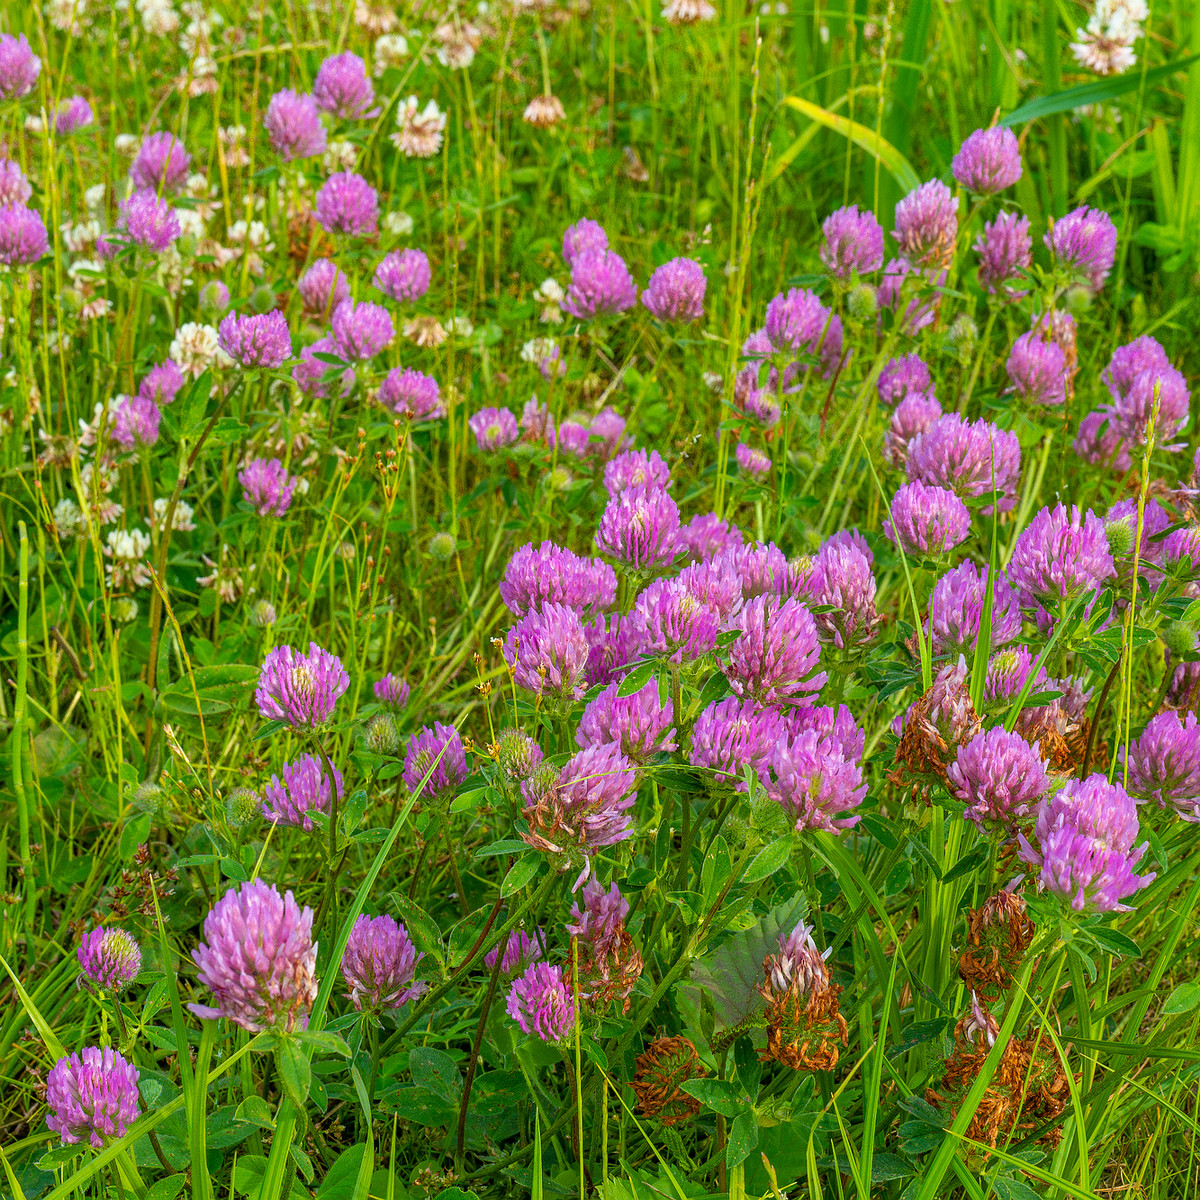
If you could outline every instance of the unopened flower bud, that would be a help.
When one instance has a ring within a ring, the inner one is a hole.
[[[112,610],[113,619],[120,624],[128,624],[135,620],[138,614],[139,608],[136,600],[131,597],[119,597],[113,601]]]
[[[878,303],[876,289],[869,284],[861,283],[849,290],[847,297],[847,306],[850,314],[855,320],[864,321],[873,319],[877,313]]]
[[[428,552],[436,561],[446,562],[453,558],[457,550],[456,540],[449,532],[439,532],[432,537],[428,545]]]
[[[213,280],[203,286],[199,293],[199,305],[202,312],[207,316],[219,315],[225,311],[229,303],[229,294],[226,285],[218,280]]]
[[[1198,648],[1196,628],[1182,621],[1177,621],[1168,622],[1162,634],[1163,639],[1171,654],[1176,656],[1195,654]]]
[[[236,828],[242,828],[257,822],[261,816],[261,800],[250,788],[240,787],[234,789],[227,795],[225,803],[226,817],[230,825]]]
[[[1120,559],[1130,554],[1133,544],[1134,534],[1128,519],[1118,519],[1106,522],[1105,533],[1110,554],[1115,559]]]
[[[269,286],[262,284],[255,288],[250,297],[250,307],[257,313],[263,314],[273,311],[276,306],[276,297],[274,292]]]
[[[393,717],[385,713],[378,713],[367,723],[365,736],[368,748],[374,753],[382,755],[395,755],[400,748],[400,737]]]
[[[252,625],[259,628],[265,628],[275,623],[277,616],[274,605],[266,599],[260,599],[251,607],[250,620]]]
[[[1068,311],[1075,315],[1079,315],[1087,311],[1091,305],[1092,296],[1090,290],[1083,286],[1075,286],[1068,289],[1064,297],[1064,305]]]

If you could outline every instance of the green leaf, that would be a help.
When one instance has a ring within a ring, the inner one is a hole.
[[[342,1037],[336,1033],[328,1031],[297,1030],[292,1036],[301,1043],[313,1047],[315,1053],[327,1055],[335,1055],[346,1058],[350,1057],[350,1048]]]
[[[743,876],[741,883],[750,884],[759,881],[772,875],[782,867],[789,859],[795,843],[794,834],[788,833],[776,839],[763,848],[750,863]]]
[[[475,850],[473,854],[474,859],[494,856],[520,854],[530,848],[524,840],[510,838],[497,841]]]
[[[78,1158],[83,1152],[84,1147],[78,1144],[72,1145],[58,1145],[49,1150],[36,1160],[36,1166],[43,1171],[52,1172]]]
[[[149,835],[151,826],[151,813],[142,811],[132,815],[122,829],[119,841],[119,854],[122,860],[130,860],[139,846],[145,843]]]
[[[729,1130],[729,1138],[726,1150],[726,1165],[728,1170],[742,1163],[758,1145],[759,1134],[757,1114],[753,1110],[740,1113],[733,1121]]]
[[[1007,1175],[995,1175],[990,1182],[999,1200],[1040,1200],[1038,1192],[1022,1181]]]
[[[1184,983],[1175,988],[1165,1002],[1163,1009],[1163,1016],[1171,1016],[1191,1012],[1200,1002],[1200,983]]]
[[[435,1048],[418,1046],[410,1052],[409,1069],[415,1084],[426,1089],[442,1099],[456,1104],[461,1088],[461,1080],[458,1066],[448,1054]]]
[[[299,1109],[303,1109],[311,1086],[311,1065],[300,1043],[289,1036],[281,1042],[277,1052],[277,1062],[281,1083],[292,1102]]]
[[[706,1107],[727,1118],[733,1118],[745,1111],[748,1102],[740,1088],[731,1081],[712,1078],[695,1078],[684,1081],[679,1085],[682,1091],[693,1097]]]
[[[158,1180],[149,1187],[146,1192],[146,1200],[173,1200],[180,1192],[187,1181],[187,1173],[178,1173]]]
[[[264,1099],[257,1095],[250,1095],[237,1106],[235,1115],[238,1120],[270,1130],[274,1128],[274,1119],[270,1107]]]
[[[701,880],[701,890],[705,907],[710,907],[715,903],[717,898],[728,883],[732,872],[732,863],[728,847],[723,837],[718,835],[706,854],[702,867]]]
[[[620,683],[617,693],[619,697],[630,697],[639,691],[653,678],[656,664],[648,661],[635,669]]]
[[[503,881],[500,891],[500,897],[506,898],[523,889],[536,875],[542,863],[542,856],[535,852],[530,852],[517,860],[510,869]]]
[[[1133,71],[1099,82],[1080,85],[1032,100],[1014,110],[998,123],[1008,127],[1055,114],[1072,111],[1086,105],[1094,105],[1140,89],[1144,84],[1148,89],[1199,60],[1200,56],[1191,56],[1147,71],[1143,74],[1139,71]]]
[[[1141,950],[1137,943],[1126,935],[1114,929],[1099,927],[1091,930],[1092,936],[1097,944],[1109,952],[1124,956],[1137,958],[1141,956]]]

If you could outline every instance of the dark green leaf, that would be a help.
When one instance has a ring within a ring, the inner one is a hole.
[[[777,838],[762,849],[751,862],[743,875],[742,882],[748,884],[753,883],[772,875],[782,867],[789,859],[795,843],[795,836],[790,833]]]
[[[620,684],[618,688],[618,697],[624,697],[631,696],[638,692],[653,678],[656,664],[652,661],[641,665],[633,670]]]
[[[759,1132],[757,1115],[752,1110],[740,1114],[734,1119],[729,1128],[729,1138],[726,1150],[726,1166],[731,1169],[743,1162],[758,1145]]]
[[[500,897],[506,898],[521,890],[535,877],[542,863],[542,856],[535,852],[530,852],[517,860],[508,872],[503,881],[500,891]]]
[[[461,1087],[459,1069],[452,1058],[444,1052],[430,1047],[416,1047],[410,1053],[409,1067],[414,1083],[449,1102],[456,1103]]]
[[[282,1040],[277,1051],[277,1063],[281,1082],[290,1099],[300,1110],[304,1108],[311,1085],[311,1065],[300,1044],[294,1039],[289,1037]]]
[[[734,1118],[744,1111],[748,1102],[741,1090],[731,1081],[712,1078],[695,1078],[686,1080],[679,1087],[706,1107],[727,1118]]]

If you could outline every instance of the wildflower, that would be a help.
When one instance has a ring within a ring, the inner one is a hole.
[[[985,901],[982,907],[968,911],[967,947],[959,960],[959,974],[969,988],[986,996],[990,994],[998,997],[1007,991],[1034,937],[1035,927],[1026,914],[1026,905],[1019,893],[1008,889],[1003,889]]]
[[[1044,506],[1017,537],[1006,572],[1017,589],[1022,609],[1031,610],[1044,609],[1061,618],[1070,603],[1085,592],[1098,590],[1100,584],[1115,575],[1115,567],[1109,550],[1103,521],[1089,509],[1082,515],[1077,507],[1067,510],[1061,503],[1052,510]]]
[[[391,317],[383,307],[366,301],[356,303],[352,300],[345,300],[334,310],[332,318],[332,332],[341,358],[350,361],[364,361],[377,355],[393,340],[395,332]]]
[[[130,168],[129,175],[135,190],[149,190],[156,195],[161,188],[169,192],[177,191],[184,185],[190,169],[191,157],[181,142],[169,131],[160,131],[149,135],[144,139]]]
[[[424,252],[414,249],[405,249],[400,251],[393,251],[384,257],[375,270],[373,281],[375,287],[396,301],[402,303],[413,303],[426,294],[430,286],[431,274],[429,261]]]
[[[588,253],[600,253],[610,248],[606,231],[596,222],[585,217],[567,228],[563,235],[562,255],[569,269],[573,268],[576,258]]]
[[[979,129],[970,134],[962,144],[952,163],[952,171],[956,180],[967,190],[983,196],[993,195],[1012,186],[1020,179],[1022,172],[1020,149],[1015,135],[1007,127],[998,126],[988,129]]]
[[[968,805],[964,816],[982,827],[992,822],[1011,830],[1019,820],[1030,815],[1051,786],[1046,763],[1039,751],[1037,743],[1031,745],[1020,734],[1007,732],[1001,725],[977,733],[971,740],[958,748],[956,758],[947,768],[948,782],[953,795]]]
[[[41,61],[32,51],[24,33],[15,35],[4,33],[0,35],[0,99],[11,101],[28,94],[33,88],[40,73]]]
[[[315,101],[311,95],[284,88],[271,96],[264,118],[264,125],[274,149],[285,162],[320,156],[325,153],[327,142],[326,131],[320,120]]]
[[[1137,62],[1137,56],[1132,47],[1143,34],[1140,22],[1149,14],[1146,5],[1139,0],[1097,0],[1085,28],[1076,30],[1077,41],[1069,45],[1076,62],[1099,75],[1122,74]]]
[[[1073,450],[1084,461],[1096,465],[1102,465],[1121,473],[1128,471],[1132,464],[1129,450],[1116,425],[1113,408],[1106,406],[1089,413],[1082,418],[1078,432],[1073,442]]]
[[[824,241],[818,253],[821,261],[833,277],[843,282],[850,279],[854,273],[861,275],[876,272],[882,268],[884,260],[883,229],[871,211],[859,211],[857,204],[837,209],[826,218],[822,226]]]
[[[56,133],[60,136],[66,136],[93,123],[94,116],[91,106],[83,96],[75,95],[61,102],[54,116],[54,125]]]
[[[539,609],[528,611],[509,631],[504,647],[504,656],[518,685],[540,695],[544,693],[556,699],[566,700],[579,698],[583,693],[583,676],[590,649],[579,612],[565,604],[553,601],[543,601]]]
[[[743,537],[739,528],[721,519],[714,512],[698,515],[680,529],[678,537],[680,548],[686,550],[693,561],[707,561],[725,549],[741,546]]]
[[[1006,363],[1006,369],[1011,385],[1011,391],[1027,403],[1045,405],[1060,405],[1066,401],[1066,359],[1063,351],[1054,341],[1046,341],[1038,332],[1030,332],[1017,337]]]
[[[610,497],[614,497],[627,488],[638,486],[652,490],[668,490],[671,486],[671,475],[670,468],[657,451],[631,450],[618,455],[605,465],[604,483]]]
[[[0,157],[0,205],[25,205],[32,195],[32,187],[18,163],[10,159]],[[73,245],[72,252],[78,252]]]
[[[913,353],[889,360],[880,372],[876,387],[880,402],[889,407],[894,407],[911,395],[934,399],[934,384],[928,367],[917,353]]]
[[[1020,445],[1014,432],[1001,430],[982,419],[972,424],[955,412],[937,419],[927,430],[909,442],[906,468],[909,479],[951,489],[961,497],[973,497],[995,492],[1000,494],[999,509],[1004,512],[1015,506],[1017,485],[1020,474]]]
[[[816,626],[821,640],[830,641],[839,649],[847,649],[871,639],[881,619],[875,607],[876,582],[872,573],[870,553],[864,551],[860,534],[857,539],[835,535],[824,544],[813,559],[807,579],[801,584],[789,565],[788,576],[793,581],[787,591],[804,595],[811,604],[829,610],[815,615]]]
[[[376,38],[372,47],[373,75],[377,78],[382,77],[388,69],[399,67],[410,54],[407,39],[401,34],[384,32]],[[388,11],[388,15],[395,21],[394,13]]]
[[[1110,784],[1103,775],[1094,774],[1082,781],[1074,778],[1040,805],[1034,831],[1036,850],[1023,834],[1018,835],[1020,859],[1038,869],[1037,884],[1058,896],[1076,912],[1130,911],[1122,901],[1155,879],[1154,873],[1139,876],[1132,873],[1144,854],[1148,843],[1133,849],[1139,829],[1135,802],[1119,784]]]
[[[819,662],[819,646],[816,625],[807,607],[795,599],[779,600],[775,595],[759,595],[748,601],[743,610],[743,632],[727,647],[724,670],[734,693],[764,706],[817,691],[824,685],[826,675],[816,670]]]
[[[138,395],[144,399],[149,400],[161,407],[173,402],[184,383],[184,376],[178,365],[172,359],[168,358],[150,369],[139,384]]]
[[[255,458],[248,460],[238,475],[238,480],[243,489],[243,499],[262,516],[283,516],[289,508],[297,483],[287,472],[282,461],[272,458]]]
[[[693,1043],[684,1036],[658,1037],[635,1060],[635,1076],[629,1085],[636,1095],[639,1110],[644,1117],[653,1118],[667,1128],[689,1121],[700,1111],[700,1101],[683,1090],[681,1085],[690,1079],[707,1077],[707,1071],[700,1060]],[[693,4],[697,0],[671,0],[668,7],[679,8]],[[708,20],[716,13],[705,2],[704,7],[710,9]]]
[[[970,533],[970,515],[965,505],[953,491],[912,481],[896,491],[891,507],[891,519],[884,522],[884,533],[911,555],[938,555],[947,553],[964,540]]]
[[[541,764],[544,756],[540,747],[532,737],[520,730],[509,728],[501,732],[492,750],[498,764],[508,779],[518,782],[528,779]]]
[[[758,989],[765,1002],[768,1025],[767,1042],[764,1059],[778,1061],[796,1070],[832,1070],[839,1057],[838,1044],[848,1045],[848,1032],[845,1020],[840,1014],[838,998],[841,988],[831,980],[826,960],[831,950],[820,952],[813,940],[811,928],[801,921],[788,933],[778,935],[778,953],[766,955],[763,962],[765,979]]]
[[[932,180],[916,187],[899,201],[895,210],[896,227],[893,233],[907,262],[919,267],[948,267],[952,264],[958,227],[958,198],[953,196],[948,187],[939,180]]]
[[[150,253],[162,253],[182,234],[177,214],[166,201],[159,199],[154,189],[144,188],[136,192],[120,205],[117,232],[109,239],[102,239],[98,246],[103,254],[105,247],[117,247],[123,242],[128,242]]]
[[[300,361],[292,369],[291,376],[302,392],[315,397],[328,396],[330,375],[338,384],[340,395],[347,395],[356,382],[355,371],[349,367],[339,372],[337,366],[316,356],[323,355],[340,358],[339,347],[331,336],[326,336],[299,350]]]
[[[716,8],[707,0],[667,0],[662,9],[662,17],[673,25],[691,25],[712,20],[716,15]]]
[[[519,971],[523,972],[528,967],[544,960],[545,934],[539,926],[532,938],[523,930],[513,930],[509,935],[502,949],[498,944],[484,958],[484,964],[490,969],[494,967],[498,956],[501,957],[501,975],[510,976]]]
[[[335,116],[345,119],[355,119],[378,115],[369,111],[374,101],[374,88],[367,76],[363,60],[356,54],[346,52],[326,57],[322,62],[313,83],[313,99],[317,107]]]
[[[439,723],[419,729],[407,742],[403,776],[406,787],[412,795],[423,794],[442,801],[461,784],[467,775],[465,752],[461,737],[456,728]]]
[[[218,328],[219,345],[229,358],[242,367],[277,368],[292,355],[292,344],[286,317],[276,309],[268,313],[239,316],[231,312],[222,320]]]
[[[1142,336],[1128,344],[1117,348],[1101,377],[1112,397],[1112,428],[1133,446],[1146,443],[1148,422],[1154,417],[1156,438],[1161,442],[1183,428],[1189,417],[1190,396],[1185,377],[1171,363],[1164,349],[1152,336]]]
[[[579,991],[599,1012],[617,999],[623,1000],[623,1009],[626,1013],[630,1007],[629,994],[643,971],[643,961],[623,923],[631,908],[614,882],[607,890],[594,877],[586,884],[582,894],[583,906],[573,904],[567,930],[577,942]]]
[[[633,484],[611,497],[601,516],[594,542],[600,551],[636,569],[650,569],[670,563],[678,550],[679,509],[666,490]]]
[[[264,719],[279,721],[299,729],[315,729],[329,720],[339,699],[349,687],[349,678],[339,658],[312,642],[307,653],[302,653],[289,646],[279,646],[268,654],[262,666],[254,700]]]
[[[1056,262],[1078,277],[1095,293],[1102,288],[1115,261],[1117,231],[1110,217],[1104,211],[1083,206],[1075,209],[1053,223],[1043,239]]]
[[[544,1042],[556,1042],[565,1038],[575,1026],[574,1002],[560,967],[537,961],[530,965],[523,974],[513,982],[506,1004],[508,1015],[516,1021],[525,1034],[534,1034]]]
[[[329,813],[334,787],[340,800],[344,792],[344,780],[337,768],[333,768],[332,782],[320,758],[304,753],[281,769],[282,778],[273,775],[269,784],[264,788],[261,806],[262,815],[270,821],[286,825],[300,827],[309,832],[314,829],[311,812]]]
[[[571,281],[563,306],[567,312],[581,320],[620,313],[632,307],[637,299],[637,291],[624,260],[611,250],[602,250],[579,253],[572,262]]]
[[[776,743],[783,732],[782,720],[774,709],[760,710],[750,701],[731,698],[711,704],[700,713],[692,730],[688,759],[692,765],[715,771],[716,782],[731,785],[740,783],[744,768],[748,766],[761,773],[770,761]]]
[[[1172,806],[1184,821],[1200,823],[1200,731],[1195,713],[1166,711],[1152,718],[1129,750],[1126,761],[1127,785],[1130,795],[1139,801],[1153,801],[1161,808]]]
[[[138,446],[152,446],[158,440],[161,416],[160,410],[153,400],[139,396],[122,397],[113,410],[112,439],[124,449],[131,450]]]
[[[983,231],[974,244],[974,248],[980,259],[979,274],[980,285],[991,294],[998,294],[1015,299],[1026,293],[1011,286],[1022,282],[1022,272],[1028,271],[1032,264],[1032,241],[1029,231],[1029,217],[1002,210],[993,221],[985,224]]]
[[[819,829],[836,834],[857,824],[861,817],[850,811],[859,807],[868,793],[860,765],[847,755],[846,749],[838,739],[820,734],[817,729],[808,729],[789,737],[780,737],[768,761],[763,783],[767,794],[782,807],[797,830]]]
[[[523,111],[523,121],[536,128],[551,128],[565,120],[566,115],[562,102],[554,94],[545,93],[533,97]]]
[[[948,765],[955,759],[958,747],[971,740],[981,728],[981,721],[970,698],[967,665],[961,654],[956,663],[948,663],[939,670],[930,688],[909,706],[908,710],[896,724],[900,739],[895,756],[897,767],[889,778],[902,785],[911,783],[919,789],[930,777],[946,782]]]
[[[289,1032],[305,1025],[318,990],[314,976],[317,946],[312,939],[313,909],[298,906],[291,891],[281,895],[278,889],[257,878],[225,893],[206,916],[203,928],[205,940],[191,954],[198,968],[198,982],[212,990],[216,1006],[189,1005],[190,1010],[203,1019],[226,1017],[253,1034],[277,1027]]]
[[[651,314],[661,321],[695,322],[704,316],[704,299],[707,282],[701,265],[693,259],[673,258],[655,270],[641,296],[641,302]]]
[[[841,320],[808,289],[794,288],[774,297],[768,304],[765,317],[765,332],[771,348],[776,354],[791,350],[796,356],[809,355],[817,358],[825,378],[831,377],[840,360],[843,338]],[[798,362],[785,371],[780,384],[787,388],[794,372],[807,369],[806,365]],[[775,382],[769,381],[770,390],[775,390]]]
[[[345,274],[329,259],[322,258],[314,261],[300,278],[297,284],[306,311],[314,315],[326,316],[350,298],[350,289]]]
[[[611,684],[586,706],[575,734],[576,743],[581,749],[611,743],[617,745],[625,756],[637,765],[645,765],[654,754],[676,749],[673,705],[671,701],[662,702],[659,697],[657,681],[651,680],[644,687],[628,696],[619,696],[619,684]]]
[[[133,936],[121,929],[101,926],[83,934],[77,956],[82,975],[103,990],[117,993],[126,989],[135,981],[141,969],[142,959],[140,948]]]
[[[501,598],[514,616],[519,618],[549,602],[566,605],[578,611],[581,616],[609,609],[615,603],[617,582],[614,568],[600,560],[578,556],[547,541],[536,547],[530,543],[518,549],[511,558],[499,586]]]
[[[378,201],[376,191],[359,175],[353,172],[345,171],[331,174],[317,193],[314,210],[318,223],[327,233],[338,233],[355,237],[365,237],[376,232],[378,220]]]
[[[884,437],[884,458],[895,467],[906,467],[911,444],[918,436],[931,428],[942,414],[941,405],[936,399],[923,393],[909,394],[897,404]]]
[[[356,1010],[378,1013],[386,1009],[394,1009],[426,992],[428,986],[415,980],[416,967],[425,954],[416,952],[406,928],[389,915],[373,917],[363,914],[357,918],[348,938],[341,964],[342,975],[349,989],[347,996]]]
[[[120,589],[130,584],[137,587],[144,587],[150,584],[150,576],[145,559],[151,544],[151,538],[141,529],[134,528],[126,530],[113,530],[107,535],[103,554],[112,561],[106,565],[106,575],[111,586],[115,589]]]
[[[438,109],[437,101],[431,100],[421,110],[417,96],[410,96],[397,106],[396,119],[399,131],[390,135],[389,139],[406,157],[431,158],[441,150],[448,117]]]
[[[124,1137],[128,1126],[140,1116],[138,1083],[141,1073],[112,1047],[88,1047],[78,1054],[73,1053],[58,1060],[46,1077],[47,1127],[58,1134],[64,1144],[75,1144],[85,1139],[96,1149],[102,1148],[106,1137]],[[3,87],[3,55],[5,43],[15,40],[8,35],[0,35],[0,91]]]
[[[399,415],[415,421],[439,419],[445,415],[445,409],[441,401],[439,385],[435,379],[412,368],[393,368],[385,377],[379,388],[378,397],[380,403],[390,408]]]
[[[760,476],[770,471],[772,463],[769,455],[739,441],[735,449],[735,456],[740,469],[747,474],[753,476]]]
[[[935,584],[929,600],[932,653],[936,656],[973,653],[978,639],[989,571],[987,566],[980,567],[967,560],[943,574]],[[993,583],[990,647],[999,647],[1016,638],[1021,630],[1021,617],[1017,596],[1003,572],[998,572]]]

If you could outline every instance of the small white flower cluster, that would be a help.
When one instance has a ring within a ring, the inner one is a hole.
[[[1148,16],[1148,8],[1145,0],[1097,0],[1091,16],[1085,28],[1076,30],[1077,41],[1069,46],[1078,63],[1099,75],[1123,74],[1138,61],[1133,45],[1145,34],[1141,24]]]

